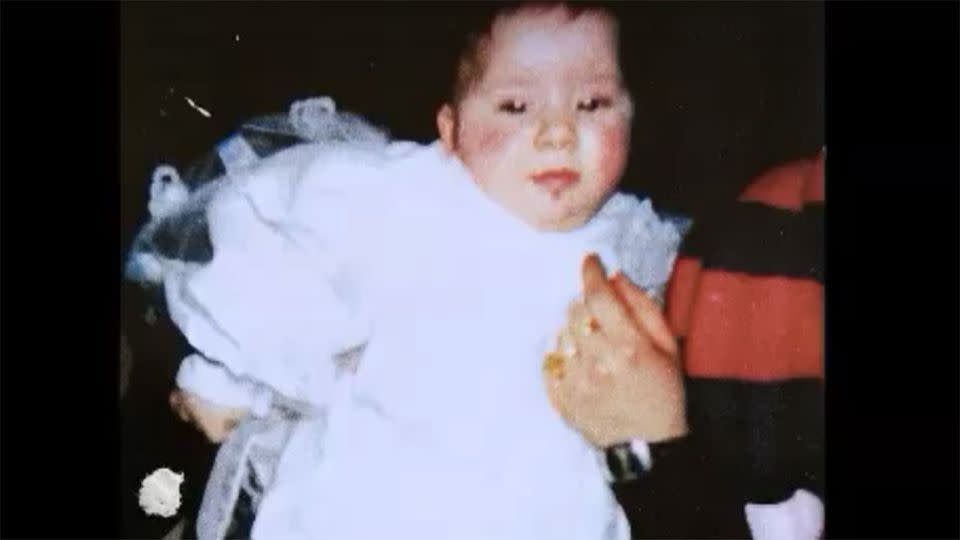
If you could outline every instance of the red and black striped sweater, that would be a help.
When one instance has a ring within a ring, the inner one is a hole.
[[[751,184],[737,201],[717,209],[711,216],[695,224],[681,249],[667,295],[667,317],[682,346],[687,377],[687,402],[691,436],[662,446],[650,478],[617,490],[633,525],[635,537],[750,538],[743,511],[746,503],[776,503],[789,499],[796,489],[806,489],[823,499],[823,214],[824,200],[823,153],[816,158],[787,164],[768,171]]]

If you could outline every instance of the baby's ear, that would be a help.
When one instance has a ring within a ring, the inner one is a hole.
[[[454,153],[456,146],[456,118],[454,110],[449,104],[445,104],[438,110],[436,119],[439,135],[445,149],[449,153]]]

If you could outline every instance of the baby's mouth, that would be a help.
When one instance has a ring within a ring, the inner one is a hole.
[[[580,173],[572,169],[565,168],[559,169],[552,169],[540,171],[531,175],[530,178],[535,184],[548,190],[554,194],[576,183],[580,178]]]

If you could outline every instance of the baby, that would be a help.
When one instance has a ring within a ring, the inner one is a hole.
[[[301,144],[233,175],[232,189],[220,191],[206,210],[214,258],[204,265],[183,265],[163,277],[171,317],[198,351],[181,365],[175,407],[215,439],[224,440],[235,422],[250,416],[268,419],[277,408],[296,412],[296,421],[276,437],[280,461],[264,483],[252,534],[254,538],[417,539],[482,538],[629,538],[628,527],[606,482],[598,453],[551,408],[541,381],[541,363],[553,348],[568,305],[578,296],[580,262],[590,252],[655,296],[663,293],[680,235],[645,203],[615,191],[626,164],[633,107],[619,68],[617,26],[612,16],[598,9],[557,6],[504,10],[462,56],[453,96],[436,115],[441,140],[428,146],[400,143],[332,150]],[[333,360],[359,354],[356,371],[344,373]],[[222,535],[224,531],[199,524],[201,537]],[[209,487],[205,502],[233,494]]]

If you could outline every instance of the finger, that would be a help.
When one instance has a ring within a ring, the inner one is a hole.
[[[572,344],[572,348],[577,352],[577,360],[581,363],[585,363],[598,369],[600,373],[609,372],[610,348],[608,344],[609,339],[604,333],[603,327],[595,320],[582,302],[574,302],[568,309],[568,322],[564,334]]]
[[[573,375],[565,375],[562,379],[546,377],[546,385],[549,402],[565,421],[574,426],[578,426],[580,422],[580,417],[585,411],[589,399],[585,392],[590,388],[584,383],[586,379],[581,366],[571,370]]]
[[[566,329],[567,333],[587,336],[600,332],[601,328],[598,320],[592,316],[583,301],[578,299],[569,305],[566,312]]]
[[[569,419],[570,387],[569,383],[565,379],[565,377],[556,377],[552,375],[545,370],[543,374],[544,383],[546,388],[548,399],[552,407],[563,417]]]
[[[180,419],[181,421],[186,422],[190,421],[190,417],[185,403],[183,394],[181,392],[174,390],[169,395],[169,403],[172,410]]]
[[[204,432],[209,441],[215,443],[220,443],[224,442],[235,427],[237,423],[233,418],[217,418],[215,422],[211,422],[209,425],[204,427]]]
[[[580,350],[576,343],[578,335],[588,336],[600,332],[599,324],[588,311],[582,301],[574,300],[567,308],[564,324],[557,336],[553,350],[569,360],[576,360],[580,355]]]
[[[636,286],[623,274],[618,272],[611,280],[613,286],[616,292],[623,300],[627,308],[631,313],[638,326],[646,333],[657,347],[671,355],[675,355],[677,351],[676,341],[666,322],[664,315],[659,306],[640,289]]]
[[[584,372],[584,366],[593,362],[584,359],[579,349],[583,345],[578,345],[572,332],[566,326],[558,338],[556,351],[548,352],[544,360],[543,373],[548,390],[548,394],[555,409],[565,416],[569,414],[571,405],[577,401],[576,394],[580,393],[585,379]]]
[[[182,401],[182,395],[178,390],[174,390],[169,393],[168,397],[169,403],[172,409],[176,410],[179,406]]]
[[[616,359],[613,354],[613,347],[606,338],[598,334],[587,336],[580,335],[574,337],[574,345],[579,351],[578,357],[566,364],[563,381],[563,388],[567,392],[568,406],[573,409],[578,409],[593,401],[598,394],[604,391],[609,386],[605,383],[617,369],[615,365]]]
[[[583,291],[585,295],[596,291],[603,288],[607,285],[607,280],[606,275],[599,258],[595,253],[590,253],[583,259],[581,267],[581,276]]]
[[[200,430],[207,439],[209,441],[213,443],[222,443],[226,438],[227,433],[228,433],[224,427],[220,425],[201,423],[199,426]]]
[[[613,340],[633,340],[636,333],[636,326],[626,308],[619,299],[612,285],[606,278],[598,257],[594,253],[585,258],[582,266],[583,300],[589,312],[597,321],[606,334]]]
[[[234,412],[229,409],[223,409],[205,406],[200,406],[194,410],[194,420],[195,424],[210,441],[216,443],[223,442],[227,437],[237,422]]]

